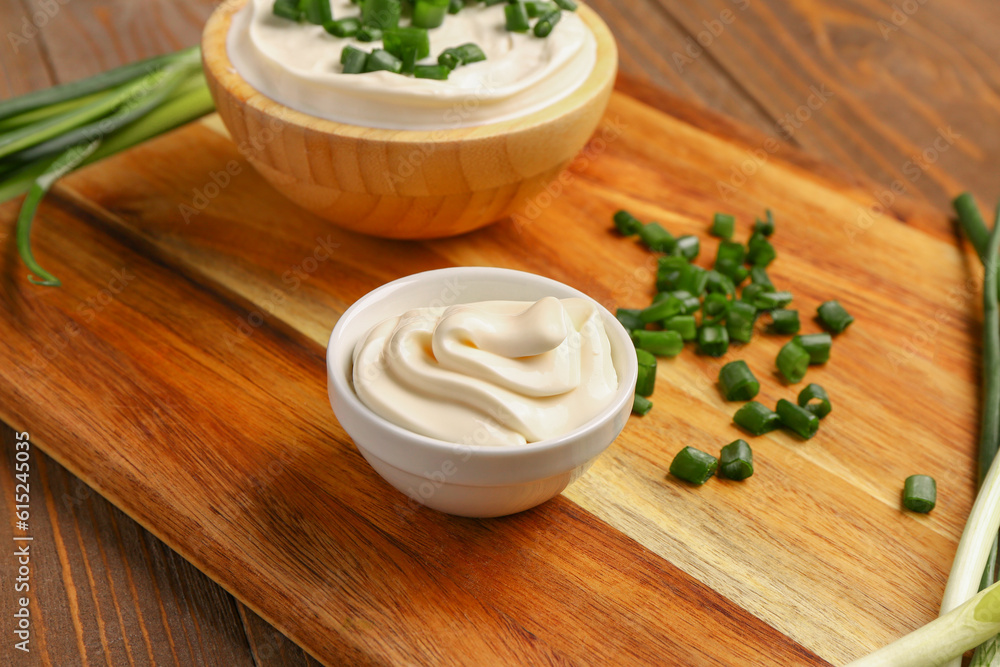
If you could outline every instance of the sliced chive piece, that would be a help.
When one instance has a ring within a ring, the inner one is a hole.
[[[544,38],[548,36],[559,21],[561,17],[561,11],[557,9],[539,18],[533,28],[533,34],[539,38]]]
[[[369,56],[368,52],[353,46],[349,45],[343,48],[340,60],[343,66],[343,73],[348,74],[358,74],[364,72],[366,62]]]
[[[447,67],[452,70],[462,64],[460,58],[454,49],[445,49],[438,57],[437,61],[439,65]]]
[[[400,74],[403,64],[402,60],[383,49],[375,49],[366,60],[364,72],[384,71],[388,71]]]
[[[728,401],[747,401],[753,399],[759,392],[760,384],[744,361],[738,360],[725,364],[720,371],[718,380],[724,398]]]
[[[815,334],[803,334],[798,336],[794,339],[807,351],[810,357],[810,364],[821,364],[825,363],[829,360],[832,343],[832,336],[828,333],[817,333]]]
[[[769,312],[773,319],[768,328],[771,332],[779,334],[796,334],[800,328],[800,322],[798,310],[776,309]]]
[[[624,236],[631,236],[639,233],[644,224],[636,218],[629,212],[625,210],[619,210],[614,214],[613,218],[616,229]]]
[[[637,233],[644,244],[648,246],[651,250],[658,252],[672,252],[676,245],[676,242],[672,234],[656,222],[651,222],[639,228]]]
[[[757,312],[755,307],[751,304],[743,301],[736,301],[731,304],[727,315],[726,326],[730,339],[736,341],[743,343],[748,343],[751,339]]]
[[[775,227],[772,213],[770,209],[765,210],[765,220],[757,219],[754,224],[753,231],[754,234],[759,234],[765,237],[769,237],[773,234]]]
[[[415,65],[413,69],[415,78],[439,80],[447,80],[452,69],[442,65]]]
[[[775,291],[772,286],[760,283],[750,283],[744,287],[741,293],[741,300],[755,305],[757,297],[761,294]]]
[[[305,17],[308,22],[317,25],[323,25],[333,20],[333,14],[330,5],[330,0],[308,0],[305,6]]]
[[[400,57],[402,63],[401,72],[403,74],[411,75],[414,74],[417,58],[417,48],[407,46],[402,48],[402,54]]]
[[[755,266],[765,267],[771,263],[776,257],[776,251],[764,235],[760,234],[756,234],[748,241],[747,258],[747,262]]]
[[[701,307],[701,301],[699,297],[691,294],[684,290],[676,290],[674,291],[659,294],[656,299],[657,300],[671,296],[677,299],[681,302],[681,307],[680,314],[685,315],[691,315],[697,312]]]
[[[381,31],[398,26],[401,13],[401,0],[364,0],[361,4],[361,19],[364,27],[371,29],[375,28]]]
[[[568,11],[576,11],[577,7],[577,3],[573,0],[554,0],[556,5],[557,5],[562,9]]]
[[[722,322],[725,318],[729,310],[731,302],[724,294],[716,293],[708,293],[702,304],[703,322],[717,324]]]
[[[398,58],[403,59],[408,49],[415,49],[415,61],[430,56],[430,43],[427,29],[416,27],[398,27],[385,30],[382,37],[384,49]]]
[[[681,269],[681,273],[676,285],[677,289],[685,291],[695,296],[700,296],[705,293],[709,277],[708,272],[701,267],[692,264],[688,264]]]
[[[641,416],[645,415],[653,408],[653,403],[645,397],[635,394],[633,400],[632,413]]]
[[[514,32],[527,32],[530,27],[526,9],[523,2],[516,1],[508,4],[504,7],[505,17],[506,22],[505,26],[507,31]]]
[[[936,502],[936,481],[930,476],[919,474],[910,476],[904,481],[903,498],[903,504],[906,509],[919,513],[927,513],[934,509]]]
[[[832,333],[837,334],[841,333],[855,320],[837,300],[830,300],[820,305],[817,311],[817,316],[819,321],[822,326]]]
[[[729,345],[729,339],[727,331],[723,326],[716,324],[705,324],[699,329],[697,341],[699,350],[704,354],[714,357],[720,357],[724,355],[728,349]]]
[[[623,326],[626,330],[631,331],[644,328],[644,324],[640,318],[641,309],[628,309],[618,308],[616,311],[616,318]]]
[[[774,287],[773,283],[770,278],[765,268],[760,266],[753,266],[749,272],[750,278],[752,283],[765,285]]]
[[[732,259],[726,258],[717,259],[714,266],[714,270],[730,278],[735,286],[738,286],[744,282],[748,275],[748,269],[742,265],[742,262],[738,262]]]
[[[678,332],[669,330],[651,331],[641,329],[633,331],[631,336],[636,349],[644,350],[656,356],[673,357],[677,355],[683,350],[684,340]]]
[[[364,25],[357,31],[355,38],[362,42],[373,42],[381,40],[383,35],[383,31],[377,27]]]
[[[465,5],[464,0],[449,0],[448,13],[453,15],[459,13],[463,9]]]
[[[791,292],[785,291],[778,292],[774,291],[762,291],[755,296],[753,300],[755,306],[761,310],[770,310],[783,308],[793,301],[793,296]],[[762,287],[769,287],[762,284]]]
[[[735,414],[733,419],[735,424],[752,435],[759,436],[777,429],[780,425],[780,418],[778,414],[757,401],[750,401],[741,407]]]
[[[559,9],[559,6],[552,2],[529,2],[531,1],[525,3],[527,14],[529,18],[539,18],[551,12]]]
[[[723,240],[719,244],[716,255],[716,264],[723,261],[731,260],[738,265],[742,265],[745,260],[745,256],[746,252],[743,244],[738,243],[727,240]]]
[[[718,459],[707,453],[689,446],[687,446],[675,455],[669,470],[671,474],[678,478],[696,485],[701,485],[708,481],[716,472],[718,465]]]
[[[477,44],[469,42],[453,48],[454,53],[457,55],[462,65],[466,65],[477,62],[484,61],[487,59],[484,52]]]
[[[300,8],[298,0],[275,0],[272,10],[273,14],[277,16],[295,21],[299,21],[303,17],[303,13]]]
[[[656,283],[656,287],[658,291],[669,291],[677,289],[677,285],[685,268],[688,264],[687,260],[681,257],[671,256],[658,258],[658,263]],[[642,233],[640,230],[640,238]]]
[[[698,237],[693,235],[684,235],[677,238],[676,246],[671,252],[679,255],[690,261],[694,260],[698,255],[700,251],[700,242]]]
[[[809,383],[799,394],[797,400],[798,405],[803,408],[814,414],[821,420],[832,411],[832,406],[828,395],[823,387],[815,383]],[[812,401],[818,401],[818,403],[812,403]]]
[[[707,272],[707,278],[705,288],[707,293],[712,293],[735,297],[735,286],[731,278],[714,269]]]
[[[713,217],[713,221],[710,230],[710,234],[717,237],[725,239],[730,239],[735,231],[735,218],[733,215],[716,212]]]
[[[355,17],[348,17],[346,18],[329,21],[323,24],[324,29],[329,33],[337,37],[343,38],[356,36],[361,27],[361,20]]]
[[[645,324],[662,321],[675,316],[681,313],[682,305],[681,301],[677,298],[671,295],[668,295],[655,301],[648,307],[640,312],[639,316],[641,321]]]
[[[450,0],[417,0],[414,4],[411,22],[414,27],[426,29],[436,28],[442,25],[450,7]]]
[[[637,349],[636,352],[638,363],[638,375],[635,393],[641,396],[648,397],[653,393],[655,385],[656,367],[657,364],[655,356],[645,350]]]
[[[677,332],[681,337],[683,341],[691,341],[696,339],[697,335],[697,325],[694,315],[678,315],[664,321],[662,325],[665,330]]]
[[[721,476],[736,481],[742,481],[753,475],[753,454],[749,445],[744,439],[738,439],[721,448],[718,472]]]
[[[785,344],[778,353],[776,360],[776,365],[783,376],[791,385],[800,382],[804,377],[808,368],[810,358],[809,354],[798,342],[793,339]]]
[[[811,412],[785,399],[779,399],[776,408],[776,412],[780,419],[783,426],[792,431],[804,439],[809,439],[815,435],[819,427],[819,418]]]

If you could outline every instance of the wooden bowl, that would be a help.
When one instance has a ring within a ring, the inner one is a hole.
[[[259,173],[290,200],[341,227],[377,236],[400,238],[430,238],[462,234],[513,214],[559,174],[591,137],[607,105],[617,69],[617,49],[611,33],[596,13],[582,5],[577,10],[597,39],[597,64],[587,80],[575,91],[553,105],[520,118],[472,127],[422,131],[386,130],[339,123],[302,113],[272,100],[251,87],[234,69],[226,50],[226,39],[233,14],[241,8],[246,0],[222,3],[209,19],[202,40],[204,70],[220,116],[240,149]]]

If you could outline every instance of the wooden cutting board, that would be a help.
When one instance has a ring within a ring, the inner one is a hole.
[[[567,173],[559,190],[537,198],[520,217],[459,238],[419,243],[380,240],[342,232],[289,204],[250,169],[214,117],[67,177],[43,206],[33,234],[37,257],[64,281],[58,290],[29,285],[9,238],[2,257],[0,416],[212,577],[318,658],[327,664],[840,664],[933,619],[973,492],[978,408],[979,270],[944,219],[894,197],[887,210],[878,205],[880,190],[715,116],[660,94],[647,93],[645,103],[618,91],[595,137]],[[710,263],[717,243],[705,233],[713,211],[736,213],[743,241],[754,216],[770,206],[778,222],[773,280],[793,292],[807,332],[819,330],[810,316],[825,299],[838,298],[858,320],[835,344],[831,362],[806,377],[827,387],[835,407],[816,437],[805,443],[783,432],[753,439],[757,474],[741,484],[716,479],[697,489],[665,476],[672,455],[686,444],[711,451],[740,436],[713,383],[720,365],[743,357],[762,380],[762,402],[796,395],[773,374],[774,357],[785,339],[764,334],[720,360],[691,351],[660,363],[653,413],[632,420],[604,457],[561,497],[523,514],[492,520],[458,519],[411,505],[369,468],[333,417],[326,398],[324,350],[329,332],[346,306],[379,284],[417,271],[456,265],[502,266],[544,274],[586,291],[610,308],[644,306],[653,294],[653,256],[610,230],[611,213],[621,207],[703,240],[700,264]],[[927,517],[899,511],[902,481],[917,471],[938,478],[940,505]],[[12,234],[16,205],[0,208],[1,233]]]

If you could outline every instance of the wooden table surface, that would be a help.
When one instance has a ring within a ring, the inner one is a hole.
[[[607,21],[620,41],[623,86],[636,97],[656,96],[647,83],[697,102],[881,185],[872,194],[923,201],[944,211],[954,192],[969,188],[984,202],[997,201],[1000,186],[994,167],[1000,162],[1000,134],[994,130],[1000,103],[1000,42],[993,35],[1000,22],[1000,6],[987,0],[965,0],[944,4],[877,0],[796,2],[792,0],[638,0],[627,3],[597,0],[590,3]],[[316,663],[222,589],[49,458],[36,452],[32,455],[33,533],[45,546],[34,565],[40,643],[32,656],[14,655],[12,664],[125,664],[141,664],[214,665],[295,665]],[[209,0],[0,0],[0,98],[99,72],[122,63],[193,44],[215,3]],[[4,511],[13,516],[14,433],[2,426],[3,452],[0,474]],[[12,564],[2,565],[4,610],[13,607]],[[932,144],[940,132],[959,136],[951,149],[938,153]],[[3,643],[4,665],[13,654],[9,641]],[[811,109],[817,95],[834,101]]]

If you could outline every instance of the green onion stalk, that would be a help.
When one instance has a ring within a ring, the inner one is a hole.
[[[37,284],[56,286],[61,282],[40,265],[33,255],[30,242],[31,229],[39,203],[55,182],[68,173],[133,146],[209,113],[215,108],[201,68],[200,49],[192,48],[134,63],[82,80],[50,88],[0,102],[0,203],[26,194],[17,221],[15,237],[19,255],[31,274],[28,279]]]

